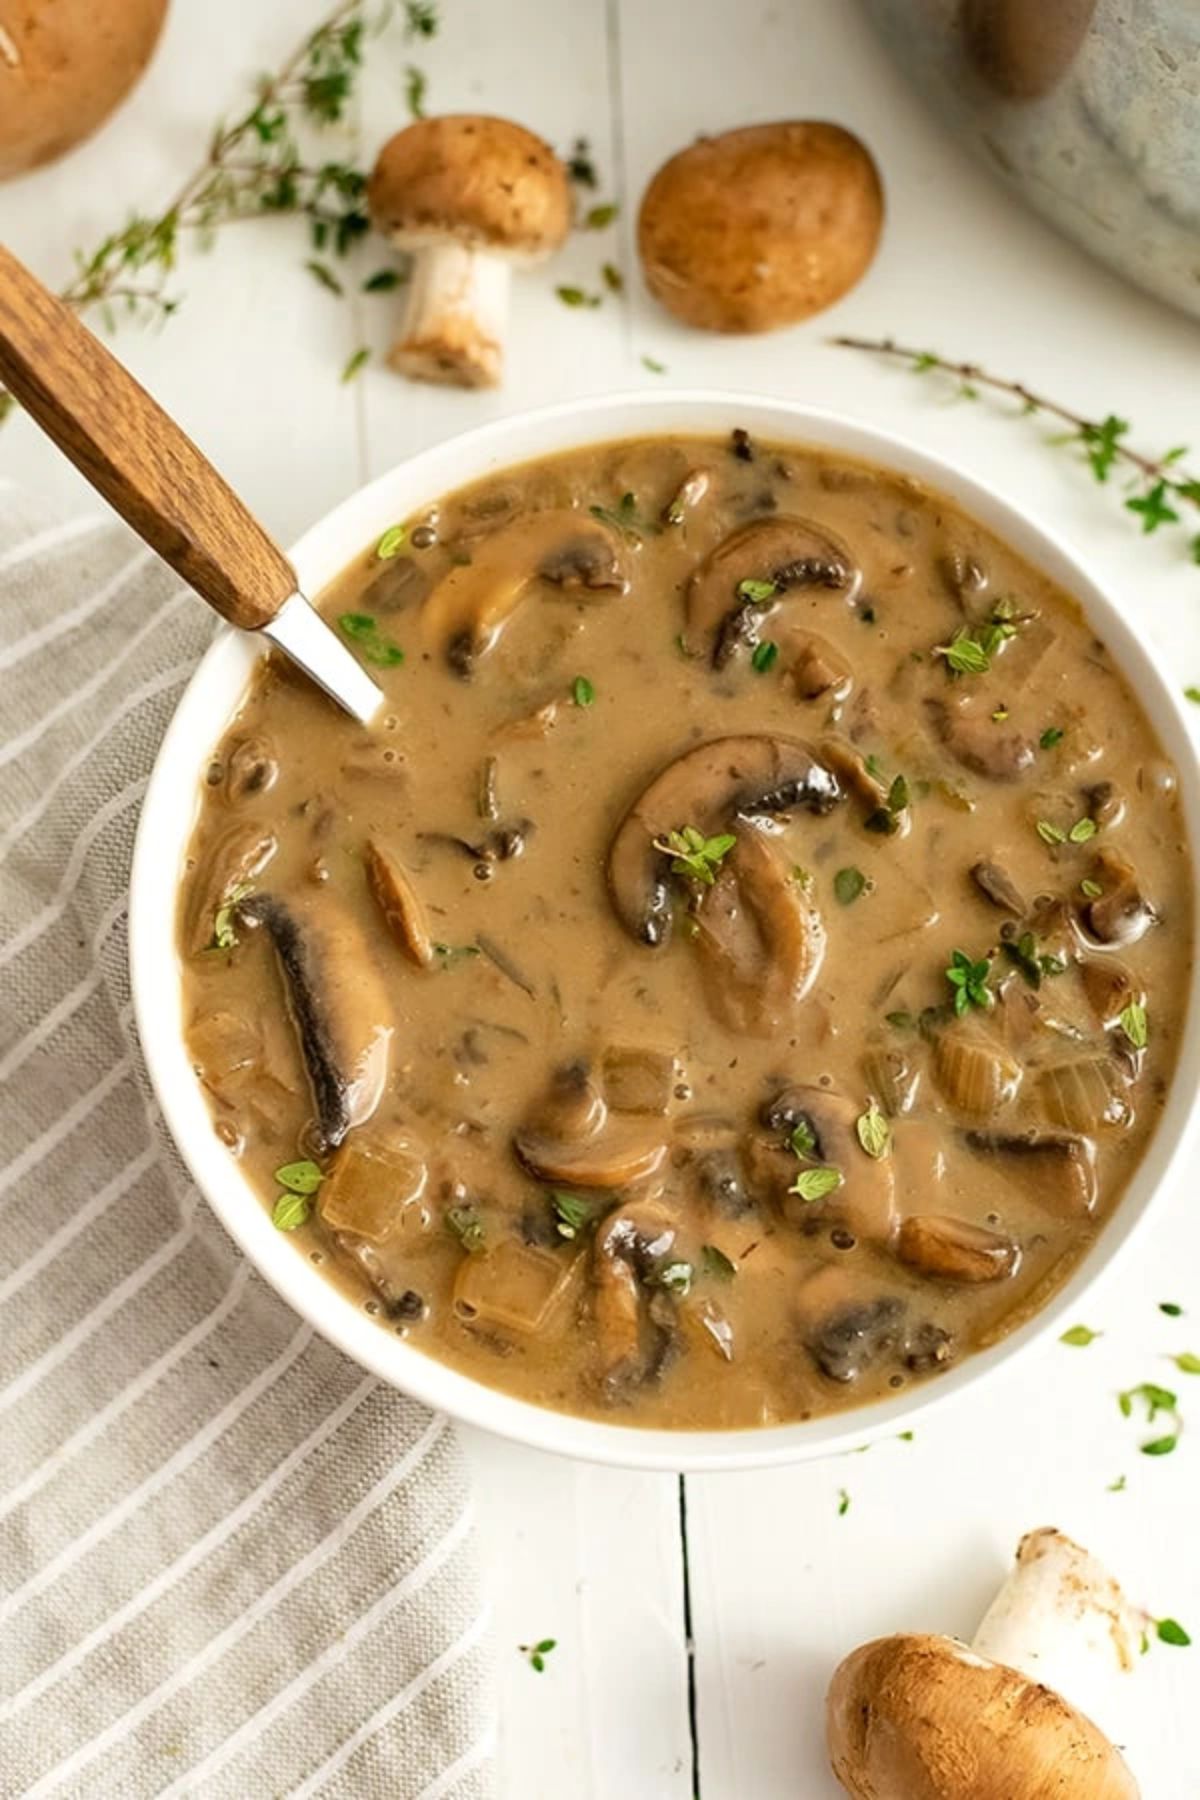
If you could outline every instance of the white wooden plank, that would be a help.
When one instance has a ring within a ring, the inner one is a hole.
[[[692,1795],[677,1478],[601,1469],[508,1446],[479,1432],[467,1434],[480,1496],[481,1534],[494,1613],[500,1693],[502,1795],[520,1800],[608,1800],[615,1795],[681,1800]],[[557,1640],[543,1673],[536,1673],[518,1649],[545,1637]]]
[[[1026,423],[1001,420],[988,405],[945,404],[937,388],[828,347],[834,330],[892,335],[1006,370],[1091,415],[1113,410],[1135,420],[1149,445],[1194,439],[1194,410],[1181,371],[1195,367],[1195,327],[1097,269],[1022,210],[929,121],[876,47],[859,9],[830,0],[731,7],[664,0],[652,10],[619,0],[628,169],[635,195],[659,161],[699,133],[769,118],[820,116],[857,128],[878,156],[890,199],[887,237],[871,275],[837,309],[790,333],[754,340],[711,338],[676,327],[634,282],[631,303],[635,356],[647,350],[669,365],[669,382],[755,389],[839,408],[893,427],[995,485],[1082,549],[1187,681],[1200,675],[1200,625],[1179,542],[1140,543],[1116,505]],[[1057,1346],[983,1396],[917,1428],[916,1442],[774,1474],[688,1479],[689,1560],[696,1645],[699,1752],[703,1800],[821,1800],[838,1792],[825,1767],[821,1713],[824,1689],[839,1656],[865,1638],[898,1628],[971,1630],[1023,1530],[1056,1522],[1103,1553],[1150,1609],[1200,1621],[1200,1570],[1188,1544],[1197,1452],[1187,1440],[1170,1459],[1143,1459],[1115,1404],[1115,1389],[1149,1378],[1187,1389],[1162,1355],[1188,1346],[1155,1307],[1160,1298],[1200,1305],[1196,1283],[1179,1293],[1178,1271],[1196,1268],[1200,1222],[1178,1196],[1173,1214],[1088,1317],[1108,1335],[1086,1352]],[[1128,1696],[1130,1756],[1155,1800],[1185,1800],[1200,1788],[1200,1754],[1185,1724],[1184,1696],[1195,1692],[1194,1652],[1155,1647]],[[1105,1491],[1124,1472],[1127,1492]],[[843,1485],[852,1504],[837,1514]]]
[[[500,1677],[501,1792],[515,1800],[606,1800],[613,1794],[683,1800],[692,1790],[677,1480],[566,1463],[471,1433]],[[376,352],[358,383],[364,400],[369,469],[372,475],[428,442],[524,406],[622,385],[628,377],[627,310],[610,299],[593,311],[568,310],[553,294],[560,281],[599,291],[599,263],[615,255],[615,233],[577,233],[555,263],[515,282],[506,383],[490,395],[407,384],[381,364],[402,296],[364,302],[364,339]],[[568,24],[539,0],[446,0],[438,39],[412,47],[412,59],[428,72],[430,110],[495,111],[528,124],[565,152],[576,137],[587,137],[603,185],[595,199],[618,198],[603,0],[573,6]],[[374,60],[365,92],[363,131],[368,154],[405,120],[402,97],[404,51]],[[545,1636],[558,1641],[543,1673],[535,1673],[517,1647]]]

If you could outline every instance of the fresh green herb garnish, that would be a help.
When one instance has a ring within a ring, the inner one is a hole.
[[[446,1210],[444,1217],[447,1228],[469,1254],[474,1254],[483,1250],[486,1240],[486,1231],[483,1219],[477,1210],[468,1206],[454,1206]]]
[[[1045,729],[1042,733],[1039,740],[1041,748],[1048,750],[1057,746],[1062,740],[1065,732],[1059,727],[1053,726]]]
[[[274,1172],[274,1180],[282,1187],[292,1193],[303,1196],[310,1196],[318,1190],[325,1178],[324,1173],[315,1162],[306,1159],[283,1165]]]
[[[1008,709],[1002,707],[993,711],[991,715],[993,722],[1004,722],[1010,717]]]
[[[1103,890],[1100,884],[1090,878],[1086,878],[1080,882],[1080,890],[1088,899],[1095,899],[1101,897]]]
[[[570,155],[565,160],[568,176],[577,185],[595,189],[598,184],[597,174],[591,155],[589,140],[580,136],[574,142]]]
[[[1138,451],[1128,444],[1129,422],[1111,413],[1099,420],[1089,420],[1072,409],[1032,391],[1023,383],[991,374],[973,363],[955,361],[930,352],[900,346],[890,339],[835,338],[837,345],[899,359],[916,373],[935,372],[950,379],[961,397],[976,397],[981,389],[1018,400],[1024,415],[1060,419],[1068,429],[1058,441],[1078,449],[1095,480],[1103,485],[1117,463],[1132,471],[1142,491],[1121,501],[1125,509],[1140,519],[1143,532],[1150,533],[1165,525],[1182,523],[1181,504],[1191,514],[1200,509],[1200,480],[1179,465],[1188,452],[1185,446],[1176,446],[1156,458]],[[1188,552],[1193,561],[1200,560],[1200,534],[1188,539]]]
[[[1015,613],[1011,602],[1003,599],[996,603],[990,620],[977,628],[973,636],[965,625],[957,631],[949,644],[934,647],[934,654],[942,656],[953,674],[981,675],[989,671],[992,658],[1004,642],[1016,635]]]
[[[1005,954],[1017,967],[1026,981],[1035,989],[1040,987],[1044,977],[1064,973],[1067,965],[1062,958],[1051,954],[1038,952],[1033,932],[1023,932],[1016,938],[1002,938],[1000,947]]]
[[[664,374],[668,371],[665,364],[649,355],[643,354],[641,361],[643,367],[649,372],[657,374]]]
[[[595,699],[595,689],[593,684],[586,676],[577,676],[572,685],[572,696],[573,702],[577,707],[584,708],[591,706]]]
[[[1146,1048],[1148,1041],[1148,1019],[1145,1005],[1136,1001],[1131,1001],[1123,1008],[1118,1017],[1118,1021],[1125,1036],[1134,1049],[1141,1050]]]
[[[600,273],[604,285],[610,293],[621,294],[624,290],[625,283],[623,275],[618,267],[610,261],[606,261],[601,266]]]
[[[839,1489],[838,1499],[837,1514],[840,1517],[844,1516],[850,1508],[851,1500],[848,1492],[844,1487]]]
[[[330,267],[324,262],[314,259],[309,259],[304,265],[318,283],[337,296],[342,297],[345,291],[343,285]]]
[[[1145,1382],[1118,1394],[1118,1407],[1125,1418],[1132,1417],[1134,1402],[1139,1399],[1146,1405],[1148,1420],[1151,1425],[1160,1413],[1168,1415],[1174,1422],[1175,1428],[1173,1432],[1139,1445],[1142,1454],[1153,1457],[1159,1457],[1173,1452],[1177,1446],[1179,1434],[1182,1427],[1177,1397],[1172,1391],[1152,1382]]]
[[[400,286],[405,278],[397,268],[382,268],[364,280],[361,285],[362,291],[368,293],[390,292]]]
[[[375,553],[378,560],[389,560],[395,557],[406,542],[408,534],[408,526],[402,523],[394,525],[384,532],[378,541]]]
[[[1190,685],[1183,689],[1185,697],[1194,703],[1200,704],[1200,686]]]
[[[778,658],[779,652],[778,644],[770,640],[764,640],[755,646],[751,658],[751,663],[754,670],[761,674],[768,673],[774,665]]]
[[[423,71],[410,63],[405,69],[405,97],[411,119],[415,120],[425,117],[425,101],[427,90],[427,78]]]
[[[639,518],[636,497],[632,492],[624,492],[614,509],[593,503],[588,509],[592,517],[614,529],[633,543],[639,543],[644,535],[657,535],[661,529],[659,524]]]
[[[1066,840],[1066,833],[1056,825],[1046,819],[1039,819],[1036,823],[1036,829],[1039,836],[1048,844],[1054,846],[1063,844]]]
[[[1116,1493],[1125,1491],[1127,1484],[1127,1477],[1122,1474],[1111,1483],[1107,1485],[1106,1491]]]
[[[596,204],[587,210],[582,220],[583,228],[590,230],[602,230],[608,228],[616,219],[620,210],[616,202]]]
[[[365,660],[379,667],[395,667],[404,662],[404,652],[393,640],[381,632],[374,616],[362,613],[346,613],[339,616],[337,623],[344,635],[356,644]]]
[[[531,1667],[537,1672],[543,1672],[545,1668],[545,1659],[557,1646],[557,1640],[546,1638],[533,1645],[518,1645],[519,1653],[526,1657]]]
[[[809,1157],[815,1152],[816,1140],[812,1127],[807,1120],[801,1119],[794,1127],[789,1135],[788,1145],[795,1155],[801,1159]]]
[[[324,1173],[315,1162],[305,1159],[283,1165],[274,1172],[274,1179],[285,1191],[277,1196],[272,1213],[272,1221],[276,1228],[285,1231],[296,1230],[307,1222],[311,1211],[310,1199],[319,1189],[325,1178]]]
[[[1166,1315],[1170,1317],[1177,1318],[1183,1315],[1184,1310],[1182,1306],[1177,1303],[1171,1302],[1159,1303],[1159,1310]]]
[[[977,675],[986,673],[990,667],[990,659],[980,643],[971,637],[964,626],[949,645],[935,646],[934,654],[944,657],[948,667],[955,673]]]
[[[1153,533],[1160,525],[1179,523],[1181,515],[1168,503],[1167,494],[1175,492],[1175,483],[1170,484],[1163,478],[1151,484],[1144,493],[1126,500],[1125,505],[1127,509],[1141,517],[1143,534]]]
[[[802,1169],[788,1191],[807,1203],[814,1203],[828,1196],[843,1185],[844,1177],[837,1167],[821,1165],[812,1168]]]
[[[714,884],[717,872],[736,841],[736,834],[726,833],[707,838],[693,826],[684,826],[681,830],[669,832],[665,839],[654,839],[654,848],[672,857],[671,871],[710,886]]]
[[[1124,1417],[1131,1417],[1135,1400],[1140,1399],[1147,1405],[1149,1422],[1153,1422],[1159,1412],[1175,1413],[1177,1409],[1177,1395],[1156,1383],[1146,1382],[1118,1394],[1119,1409]]]
[[[677,1260],[669,1263],[658,1270],[654,1278],[657,1285],[681,1298],[686,1296],[690,1291],[693,1277],[692,1265],[685,1261]]]
[[[555,1216],[557,1233],[564,1239],[573,1240],[592,1220],[594,1209],[592,1201],[573,1194],[560,1191],[552,1191],[549,1196]]]
[[[589,293],[581,287],[573,285],[558,285],[555,290],[557,296],[564,305],[574,308],[598,308],[601,304],[601,295]]]
[[[705,1273],[717,1280],[726,1281],[733,1279],[737,1272],[736,1264],[716,1246],[706,1243],[702,1248],[702,1265]]]
[[[477,944],[454,945],[443,942],[435,942],[432,946],[433,952],[441,961],[444,966],[449,966],[461,960],[476,957],[483,954]]]
[[[1192,1641],[1187,1631],[1175,1620],[1169,1617],[1154,1621],[1156,1635],[1161,1642],[1175,1647],[1188,1647]]]
[[[1094,820],[1089,817],[1081,817],[1071,826],[1067,835],[1069,840],[1073,844],[1080,844],[1088,841],[1097,834],[1099,828]]]
[[[914,1441],[914,1434],[913,1430],[906,1430],[897,1434],[899,1441],[910,1443]]]
[[[342,384],[346,384],[353,380],[369,360],[371,353],[367,346],[362,346],[353,353],[344,366],[341,377]]]
[[[883,804],[872,811],[864,821],[865,828],[874,832],[891,835],[900,829],[900,816],[909,807],[911,798],[907,779],[899,773],[891,783]]]
[[[233,920],[237,907],[253,891],[250,883],[236,885],[230,889],[217,909],[214,918],[212,948],[226,952],[236,947],[239,942]]]
[[[856,1119],[856,1132],[860,1145],[867,1155],[874,1159],[880,1159],[886,1154],[890,1144],[891,1134],[887,1119],[872,1100],[865,1111]]]
[[[835,896],[842,905],[849,905],[863,893],[867,886],[867,877],[856,867],[850,866],[838,870],[835,874],[833,883]]]
[[[291,1231],[298,1229],[308,1221],[311,1209],[309,1200],[305,1195],[292,1192],[284,1192],[277,1197],[272,1212],[272,1223],[278,1230]]]
[[[952,951],[951,965],[943,972],[954,993],[954,1011],[960,1018],[972,1007],[987,1010],[994,1004],[994,997],[987,984],[991,969],[990,958],[985,958],[975,961],[959,949]]]
[[[738,583],[736,593],[739,598],[753,606],[765,605],[778,594],[778,584],[774,581],[765,579],[745,578]]]
[[[900,1030],[910,1030],[915,1029],[917,1022],[915,1017],[911,1012],[904,1010],[898,1010],[885,1013],[885,1021],[895,1029]]]
[[[1191,1375],[1200,1375],[1200,1357],[1191,1352],[1184,1352],[1175,1355],[1172,1359],[1179,1370],[1183,1373]]]
[[[1087,1347],[1096,1339],[1103,1334],[1081,1324],[1070,1328],[1061,1334],[1059,1341],[1065,1345],[1076,1347]]]

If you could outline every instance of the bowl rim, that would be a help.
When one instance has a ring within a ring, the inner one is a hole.
[[[996,1343],[904,1393],[803,1422],[707,1431],[633,1426],[551,1410],[488,1386],[387,1332],[342,1293],[279,1231],[216,1133],[182,1039],[181,964],[175,946],[175,902],[183,857],[198,808],[204,764],[240,704],[250,673],[267,646],[223,626],[189,680],[157,751],[139,819],[130,879],[129,955],[134,1014],[149,1077],[171,1136],[207,1204],[260,1274],[317,1331],[378,1378],[456,1419],[532,1448],[624,1468],[701,1473],[767,1467],[840,1454],[901,1430],[1019,1362],[1058,1331],[1102,1278],[1107,1279],[1163,1200],[1195,1139],[1198,1119],[1191,1103],[1200,1073],[1200,960],[1195,956],[1200,894],[1194,891],[1188,1003],[1174,1075],[1160,1122],[1119,1204],[1066,1282],[1039,1311]],[[606,394],[515,413],[426,447],[348,495],[305,532],[290,552],[303,588],[317,593],[392,522],[471,480],[560,451],[647,435],[725,432],[741,423],[755,436],[864,457],[945,493],[1073,595],[1103,637],[1178,772],[1181,813],[1193,855],[1200,840],[1200,772],[1181,698],[1153,651],[1128,625],[1116,601],[1057,535],[984,482],[960,472],[901,433],[828,409],[718,388]],[[191,809],[178,803],[181,784],[194,796]],[[175,845],[175,860],[164,862],[163,843]]]

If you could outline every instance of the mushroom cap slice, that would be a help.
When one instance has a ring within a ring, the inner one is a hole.
[[[747,734],[714,739],[685,752],[660,771],[630,808],[612,840],[607,867],[609,890],[618,919],[631,937],[655,947],[667,943],[671,932],[671,858],[656,848],[654,841],[687,824],[708,835],[727,826],[731,819],[788,812],[801,807],[819,816],[828,813],[842,797],[837,780],[802,741],[770,734]]]
[[[826,1699],[826,1740],[833,1772],[854,1800],[1066,1800],[1138,1800],[1139,1788],[1123,1759],[1099,1728],[1058,1694],[1004,1664],[991,1662],[950,1637],[912,1634],[877,1639],[852,1652],[836,1669]]]
[[[749,641],[777,599],[793,589],[820,587],[838,591],[851,601],[857,588],[860,573],[848,549],[832,534],[811,520],[775,515],[743,525],[724,538],[692,574],[687,590],[685,618],[687,644],[693,654],[708,652],[717,668],[729,663],[740,641]],[[750,601],[738,590],[745,581],[772,584],[777,592],[760,605]]]
[[[239,904],[238,917],[265,930],[275,951],[313,1097],[320,1149],[337,1148],[352,1128],[364,1122],[377,1108],[386,1081],[393,1026],[387,993],[373,963],[367,942],[353,918],[322,895],[319,903],[283,900],[268,894],[254,894]]]
[[[991,697],[975,694],[961,694],[947,700],[931,697],[925,700],[927,714],[938,737],[953,758],[972,773],[996,782],[1015,782],[1034,763],[1035,751],[1032,740],[1016,729],[1006,729],[993,718],[994,705]]]
[[[387,140],[380,152],[368,185],[368,208],[374,225],[399,247],[410,251],[451,241],[524,263],[540,261],[563,243],[571,226],[571,196],[566,170],[547,142],[513,121],[486,115],[451,114],[417,120]]]
[[[649,291],[679,320],[702,329],[737,333],[765,331],[797,322],[830,305],[860,279],[875,254],[883,219],[883,193],[874,161],[860,141],[842,128],[825,122],[793,121],[743,127],[690,145],[668,160],[654,175],[643,198],[638,221],[638,249]]]
[[[260,874],[275,854],[278,842],[275,833],[260,822],[234,826],[220,837],[209,852],[203,877],[194,882],[188,904],[185,936],[192,954],[201,954],[213,944],[216,914],[223,903],[228,903],[233,895]]]
[[[701,966],[708,1008],[725,1027],[738,1033],[763,1036],[780,1029],[811,988],[824,956],[826,937],[822,916],[807,890],[795,878],[758,829],[747,824],[712,887],[704,892],[696,919],[695,947]]]
[[[437,639],[453,669],[468,676],[480,658],[492,648],[509,619],[538,580],[570,594],[624,595],[629,585],[624,548],[604,524],[569,508],[556,508],[515,520],[483,540],[475,549],[470,562],[452,567],[433,588],[422,608],[422,628]]]
[[[409,959],[419,967],[428,968],[434,959],[433,943],[426,909],[407,874],[394,857],[374,839],[370,837],[364,845],[363,860],[367,882],[390,934]]]
[[[910,1214],[901,1222],[895,1249],[899,1260],[929,1276],[950,1282],[971,1284],[984,1283],[1008,1278],[1015,1273],[1020,1261],[1020,1248],[1013,1239],[964,1219],[931,1213]]]
[[[622,1124],[610,1124],[592,1136],[581,1140],[558,1139],[533,1131],[519,1131],[512,1140],[519,1160],[537,1179],[570,1187],[609,1189],[623,1188],[654,1173],[665,1159],[667,1145],[664,1133]]]

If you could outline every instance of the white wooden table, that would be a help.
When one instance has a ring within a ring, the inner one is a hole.
[[[410,387],[373,362],[352,385],[339,385],[341,367],[360,342],[383,346],[391,307],[385,299],[339,302],[300,271],[304,243],[290,222],[232,227],[211,256],[187,256],[178,281],[187,302],[161,335],[123,334],[119,349],[285,541],[357,484],[423,444],[500,413],[556,397],[661,382],[755,389],[829,405],[900,430],[987,481],[1071,538],[1188,683],[1200,680],[1200,574],[1167,536],[1140,543],[1118,508],[1029,426],[826,344],[831,329],[885,333],[986,362],[1091,413],[1120,412],[1151,447],[1200,440],[1200,329],[1128,289],[1052,236],[946,141],[893,71],[851,0],[441,0],[443,31],[415,54],[430,74],[429,106],[510,112],[560,145],[584,134],[621,216],[614,231],[576,236],[552,276],[526,279],[518,294],[507,385],[485,396]],[[1098,1550],[1153,1613],[1177,1615],[1200,1640],[1200,1380],[1176,1375],[1165,1354],[1200,1347],[1200,1212],[1185,1181],[1148,1239],[1086,1311],[1101,1338],[1085,1351],[1054,1345],[995,1382],[980,1404],[959,1404],[871,1453],[767,1474],[687,1479],[596,1470],[471,1437],[497,1619],[504,1793],[514,1799],[823,1800],[836,1794],[821,1748],[821,1697],[835,1661],[862,1638],[902,1627],[970,1632],[1022,1531],[1055,1522]],[[640,290],[631,246],[636,201],[657,162],[699,132],[792,115],[836,118],[872,145],[889,191],[888,235],[870,276],[834,313],[787,334],[743,342],[683,333]],[[0,190],[0,233],[50,281],[67,275],[71,252],[174,188],[246,76],[273,63],[322,8],[318,0],[175,0],[164,45],[137,102],[69,162]],[[1153,1647],[1130,1690],[1126,1740],[1148,1800],[1194,1800],[1200,1793],[1200,1651]],[[1150,1378],[1179,1388],[1192,1429],[1167,1459],[1140,1457],[1138,1425],[1120,1418],[1115,1391]],[[0,432],[0,472],[76,498],[79,483],[22,418]],[[373,51],[360,136],[368,151],[404,120],[402,47]],[[570,312],[553,295],[555,280],[594,287],[604,258],[627,270],[628,298]],[[515,1647],[546,1635],[558,1639],[544,1675],[534,1674]],[[1180,1322],[1159,1313],[1162,1299],[1188,1308]]]

